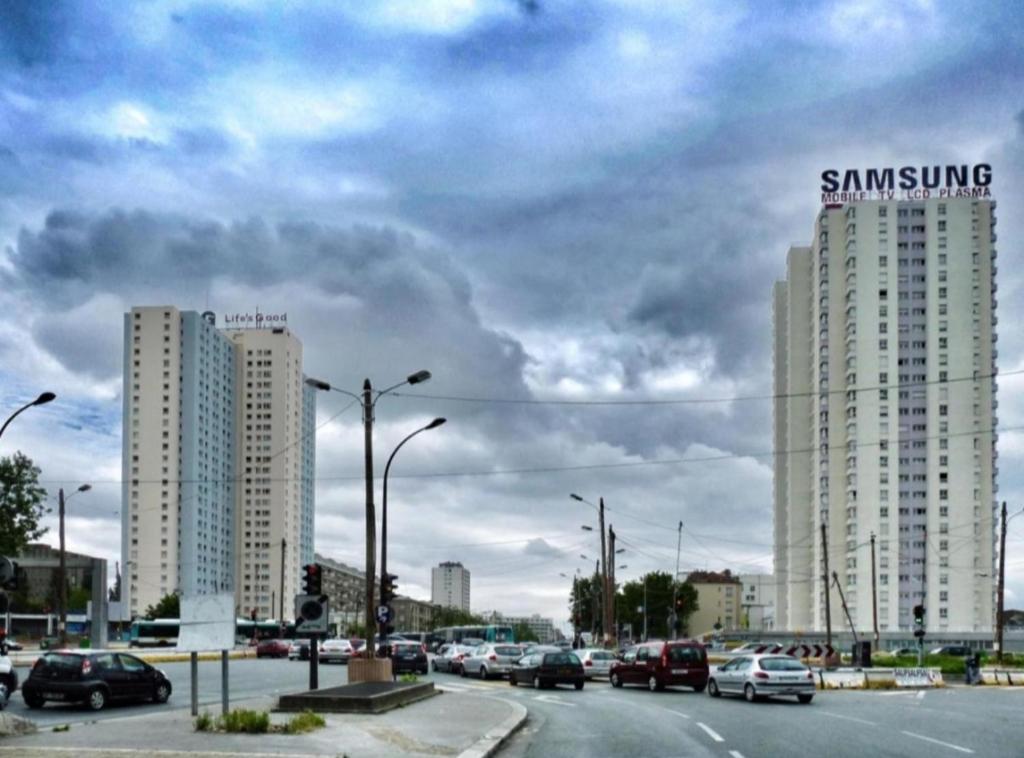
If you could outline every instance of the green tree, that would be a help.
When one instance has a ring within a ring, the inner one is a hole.
[[[539,642],[539,639],[535,633],[525,623],[520,623],[514,627],[514,637],[517,642]]]
[[[451,626],[474,625],[483,625],[488,623],[481,617],[457,608],[445,607],[439,605],[435,605],[433,610],[432,619],[430,630]]]
[[[602,632],[602,614],[601,610],[602,582],[599,572],[595,572],[591,577],[574,577],[573,588],[569,597],[569,620],[573,625],[576,632],[588,631],[599,636]]]
[[[160,618],[180,618],[180,596],[174,592],[165,596],[154,606],[149,606],[145,612],[145,618],[150,620]]]
[[[41,537],[48,530],[39,524],[41,517],[50,510],[44,504],[48,492],[37,483],[40,471],[27,456],[17,451],[13,456],[0,458],[0,555],[17,556],[27,544]]]
[[[634,636],[640,636],[644,628],[644,585],[646,580],[647,633],[649,638],[672,638],[673,631],[669,624],[673,606],[673,581],[670,573],[657,571],[651,572],[637,580],[626,582],[617,594],[617,615],[619,623],[631,624]],[[698,608],[696,588],[685,582],[676,582],[674,589],[678,604],[677,613],[680,624],[680,635],[685,636],[688,632],[688,620]]]

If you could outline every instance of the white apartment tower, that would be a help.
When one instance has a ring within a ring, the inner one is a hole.
[[[303,385],[301,344],[284,328],[218,331],[213,313],[183,312],[172,306],[135,307],[124,318],[123,480],[122,550],[130,612],[134,618],[172,591],[188,595],[234,591],[239,615],[248,615],[254,607],[263,619],[281,614],[281,586],[287,599],[298,591],[300,565],[312,561],[315,394]],[[291,617],[290,601],[284,601],[284,617]]]
[[[468,612],[470,611],[470,572],[458,562],[442,562],[436,567],[432,568],[432,585],[431,600],[432,604],[444,607],[455,608]]]
[[[991,631],[993,625],[996,506],[996,238],[995,200],[938,195],[917,199],[877,199],[825,205],[816,218],[812,245],[789,249],[786,280],[774,286],[774,509],[775,573],[778,586],[777,629],[824,631],[823,542],[827,542],[829,572],[836,573],[857,630],[872,631],[872,537],[875,543],[879,631],[912,631],[912,607],[921,602],[926,608],[926,630],[941,632]],[[830,575],[832,628],[845,628],[839,596]]]

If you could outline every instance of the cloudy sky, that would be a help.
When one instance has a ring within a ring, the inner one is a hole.
[[[172,304],[187,310],[287,312],[289,327],[304,343],[307,373],[357,392],[365,376],[382,387],[426,367],[435,378],[377,405],[377,467],[403,436],[436,415],[449,421],[406,446],[391,470],[389,562],[405,593],[428,598],[430,566],[459,559],[473,572],[473,609],[543,614],[564,622],[570,575],[592,566],[598,552],[593,509],[568,495],[605,499],[622,547],[620,579],[675,566],[677,523],[683,521],[680,566],[771,572],[771,282],[781,277],[789,244],[809,243],[823,168],[989,162],[999,203],[999,359],[1001,371],[1024,370],[1020,264],[1024,225],[1024,13],[1013,1],[828,0],[797,3],[636,0],[363,0],[295,3],[244,0],[6,3],[0,10],[0,408],[13,409],[46,388],[59,400],[20,416],[3,437],[2,454],[21,449],[40,465],[47,489],[94,484],[70,504],[69,548],[119,558],[122,314],[134,305]],[[317,550],[351,564],[363,562],[362,438],[359,413],[339,395],[319,396]],[[1000,380],[1000,498],[1024,505],[1023,378]],[[1024,606],[1024,516],[1011,527],[1008,606]]]

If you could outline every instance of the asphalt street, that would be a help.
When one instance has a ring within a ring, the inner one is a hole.
[[[967,755],[1024,758],[1024,689],[950,687],[945,689],[917,691],[820,691],[810,705],[802,705],[789,698],[749,704],[741,698],[724,697],[717,699],[682,688],[651,693],[644,688],[613,689],[605,680],[590,681],[580,693],[567,686],[541,692],[509,685],[507,681],[482,682],[435,674],[438,684],[461,692],[515,699],[529,709],[528,723],[499,753],[502,758],[594,758],[630,756],[745,758],[863,758],[867,757],[934,758]]]
[[[540,691],[510,686],[507,680],[482,681],[433,672],[429,677],[439,687],[462,694],[509,700],[525,705],[529,714],[526,724],[499,752],[500,758],[593,758],[631,756],[742,758],[898,756],[902,758],[935,758],[969,755],[1005,758],[1024,758],[1024,688],[952,688],[914,691],[826,691],[817,693],[812,704],[802,706],[790,698],[751,704],[740,698],[713,698],[684,689],[650,692],[643,688],[613,688],[604,680],[593,680],[581,692],[568,687]],[[77,706],[48,704],[43,710],[28,711],[18,693],[8,706],[13,713],[33,718],[43,730],[58,725],[130,718],[190,707],[188,662],[159,664],[173,682],[174,693],[169,704],[114,705],[97,714]],[[308,683],[308,661],[250,660],[230,661],[230,694],[232,703],[241,705],[247,699],[304,690]],[[200,662],[199,695],[202,710],[220,713],[220,662]],[[345,683],[347,666],[320,665],[320,686],[325,687]]]

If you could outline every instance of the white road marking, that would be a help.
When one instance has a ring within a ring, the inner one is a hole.
[[[878,725],[876,722],[874,722],[854,717],[833,713],[819,709],[815,709],[817,714],[826,716],[873,726]]]
[[[659,709],[673,714],[686,719],[690,719],[691,718],[688,714],[684,713],[668,708],[660,707],[659,705]]]
[[[708,726],[701,722],[697,722],[697,725],[709,735],[714,741],[719,742],[724,742],[724,738],[723,738],[716,732]]]
[[[926,692],[925,690],[921,690],[917,693],[916,697],[919,701],[920,700],[924,699]]]
[[[950,743],[944,742],[936,739],[906,731],[902,731],[903,734],[919,739],[946,747],[951,749],[970,754],[974,754],[974,751],[970,749]]]
[[[547,695],[537,695],[533,698],[539,701],[569,707],[577,707],[577,705],[575,704],[562,701],[553,696]]]
[[[729,755],[733,758],[744,758],[744,757],[740,752],[735,750],[731,750],[730,752],[729,750]]]

